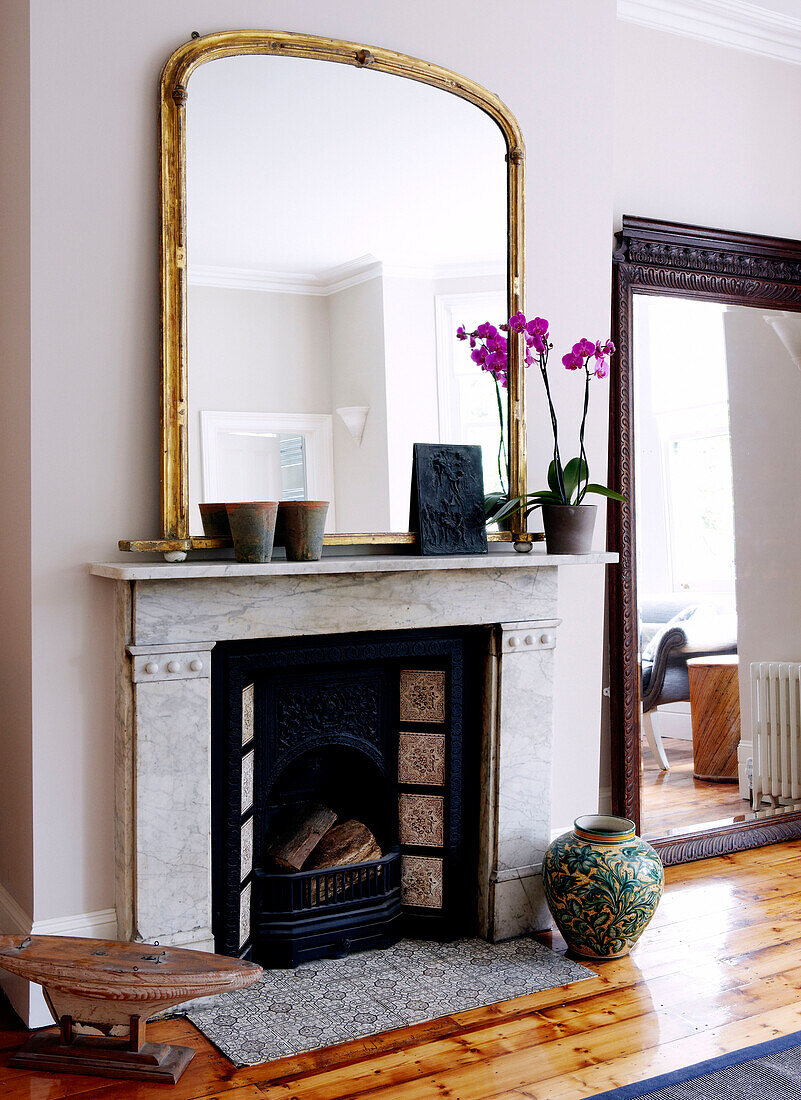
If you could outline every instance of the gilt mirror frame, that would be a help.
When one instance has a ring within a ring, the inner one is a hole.
[[[230,540],[190,536],[188,430],[186,137],[185,126],[189,79],[196,68],[213,60],[242,55],[307,58],[371,69],[424,83],[469,101],[492,118],[503,133],[507,152],[507,275],[508,317],[523,308],[524,266],[524,145],[519,125],[511,112],[497,96],[465,77],[434,64],[392,51],[346,41],[291,32],[239,29],[194,37],[176,50],[166,62],[160,81],[160,219],[161,379],[161,491],[162,539],[119,541],[122,550],[162,552],[178,559],[190,550],[205,550],[231,546]],[[511,496],[525,493],[526,459],[525,379],[518,340],[509,342],[508,436],[509,442],[509,489]],[[326,534],[325,545],[415,543],[414,532]],[[522,550],[543,536],[526,533],[518,515],[512,518],[512,530],[488,535],[493,542],[513,542]]]
[[[609,572],[611,779],[613,812],[632,819],[640,830],[641,755],[639,638],[636,571],[633,313],[635,294],[679,297],[766,309],[801,311],[801,242],[624,216],[613,258],[612,326],[618,361],[610,383],[609,483],[626,496],[626,503],[607,511],[607,548],[620,554],[620,565]],[[801,809],[775,816],[703,830],[702,824],[683,834],[648,839],[667,866],[801,837]]]

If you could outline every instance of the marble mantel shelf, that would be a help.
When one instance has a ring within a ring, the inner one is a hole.
[[[114,562],[89,563],[90,574],[118,581],[172,580],[299,575],[325,575],[385,572],[416,572],[436,570],[524,569],[564,566],[610,564],[618,562],[617,553],[595,552],[584,555],[553,555],[535,550],[527,554],[509,553],[492,553],[485,555],[434,557],[387,555],[348,557],[329,557],[316,562],[290,562],[278,560],[263,564],[240,564],[233,561],[202,561],[177,563],[151,562],[142,563]]]

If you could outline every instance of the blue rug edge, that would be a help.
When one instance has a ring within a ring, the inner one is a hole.
[[[775,1053],[780,1053],[801,1045],[801,1030],[772,1039],[679,1069],[625,1086],[621,1086],[587,1098],[587,1100],[636,1100],[649,1094],[672,1085],[680,1084]]]

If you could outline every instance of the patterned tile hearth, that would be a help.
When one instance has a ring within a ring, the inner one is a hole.
[[[472,938],[446,943],[405,939],[389,949],[362,953],[345,959],[320,960],[302,965],[294,970],[268,970],[258,984],[187,1011],[188,1018],[236,1065],[253,1065],[426,1021],[593,977],[593,972],[557,954],[532,939],[522,938],[498,944]]]

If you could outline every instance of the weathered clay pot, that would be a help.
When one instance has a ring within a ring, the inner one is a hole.
[[[634,823],[627,819],[602,815],[590,815],[576,819],[573,830],[555,839],[546,852],[542,867],[543,885],[548,906],[570,949],[576,954],[593,959],[612,959],[628,954],[651,920],[661,897],[664,881],[664,869],[657,853],[647,842],[636,837]]]
[[[549,504],[542,507],[547,552],[553,554],[586,554],[591,551],[593,534],[597,510],[596,504],[574,506]]]
[[[222,503],[199,503],[199,508],[205,536],[209,538],[231,538],[231,532],[226,505]]]
[[[245,502],[226,504],[233,542],[236,560],[243,563],[265,563],[271,560],[278,507],[278,502]]]
[[[283,501],[279,504],[276,540],[285,547],[287,560],[292,561],[317,561],[322,557],[323,540],[329,502],[304,500],[300,501]]]

